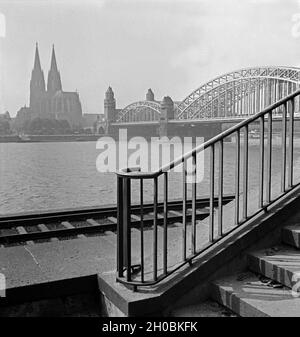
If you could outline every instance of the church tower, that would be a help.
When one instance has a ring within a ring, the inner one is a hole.
[[[43,96],[45,92],[45,83],[44,76],[43,72],[41,68],[39,53],[38,48],[38,44],[36,43],[35,57],[34,64],[34,69],[33,67],[30,83],[30,108],[31,108],[33,112],[40,113],[41,111],[41,101]]]
[[[154,98],[154,94],[151,88],[149,88],[147,93],[146,94],[146,101],[152,101],[156,100]]]
[[[105,94],[104,105],[104,112],[105,120],[110,122],[111,121],[115,121],[116,119],[116,101],[114,97],[114,93],[111,87],[109,87],[106,92]]]
[[[54,95],[57,91],[61,91],[62,89],[61,79],[60,74],[57,67],[56,58],[55,53],[54,46],[54,44],[52,48],[51,67],[48,73],[47,90],[47,91],[49,94]]]

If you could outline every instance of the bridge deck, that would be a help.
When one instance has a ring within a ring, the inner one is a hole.
[[[168,120],[168,124],[187,124],[220,123],[237,123],[245,120],[250,116],[244,115],[246,116],[240,115],[238,116],[232,116],[216,117],[212,118],[190,119],[176,119]],[[118,122],[110,124],[113,126],[119,126],[142,125],[159,125],[159,121],[133,121],[131,122]],[[282,121],[282,115],[272,117],[274,121],[279,120],[277,121]],[[295,113],[294,119],[295,121],[300,120],[300,116],[299,113]]]

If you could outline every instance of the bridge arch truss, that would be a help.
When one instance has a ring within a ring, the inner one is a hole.
[[[282,67],[257,67],[255,68],[247,68],[232,72],[218,77],[211,81],[206,83],[195,90],[178,105],[178,110],[177,119],[193,119],[244,116],[249,116],[254,114],[261,110],[265,107],[284,97],[299,87],[300,81],[300,68]]]
[[[148,122],[159,121],[161,114],[161,109],[160,102],[156,101],[139,101],[130,104],[120,111],[117,118],[117,122]],[[179,112],[177,102],[174,102],[174,113],[176,117]]]
[[[151,121],[158,121],[160,116],[160,103],[155,101],[139,101],[130,104],[120,111],[119,116],[118,114],[117,122],[129,122],[146,121],[144,122]]]

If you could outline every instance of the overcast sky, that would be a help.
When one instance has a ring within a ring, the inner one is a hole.
[[[55,44],[56,56],[62,79],[63,90],[68,91],[78,90],[84,112],[94,113],[103,111],[103,100],[106,89],[110,84],[115,92],[118,107],[123,107],[132,102],[143,99],[148,88],[152,88],[158,100],[169,94],[174,100],[181,100],[204,82],[223,73],[243,67],[259,65],[283,65],[300,66],[300,2],[296,0],[136,0],[63,0],[59,1],[43,0],[0,0],[0,71],[1,77],[0,110],[6,109],[14,116],[18,109],[29,102],[29,83],[34,57],[35,41],[39,43],[41,62],[46,79],[49,68],[52,42]],[[5,16],[6,28],[2,14]]]

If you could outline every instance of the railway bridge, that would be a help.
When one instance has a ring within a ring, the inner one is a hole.
[[[224,74],[202,85],[193,91],[181,101],[173,101],[171,97],[167,96],[160,101],[156,100],[151,89],[147,92],[145,100],[132,103],[122,109],[116,109],[116,102],[111,87],[107,90],[104,103],[105,121],[98,124],[98,132],[117,136],[119,128],[127,129],[129,136],[142,136],[146,137],[157,136],[202,136],[208,139],[218,134],[223,130],[251,116],[294,91],[299,87],[300,79],[300,67],[267,66],[246,68]],[[297,114],[300,103],[296,102],[295,111],[297,120]],[[279,108],[275,111],[279,116],[282,112]]]

